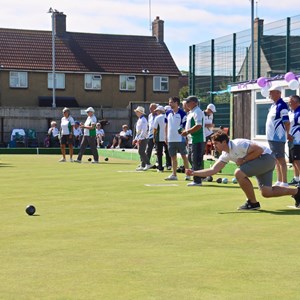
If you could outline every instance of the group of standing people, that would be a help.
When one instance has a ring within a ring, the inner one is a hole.
[[[55,140],[59,144],[61,149],[62,157],[58,162],[66,162],[66,147],[68,146],[69,150],[70,162],[74,162],[81,163],[82,157],[87,147],[89,146],[92,153],[94,159],[91,163],[99,163],[99,157],[97,149],[103,143],[104,131],[101,127],[101,123],[97,123],[97,120],[94,114],[95,110],[91,107],[89,107],[84,111],[88,114],[85,123],[75,122],[73,117],[71,115],[69,108],[66,107],[62,110],[63,116],[61,119],[60,126],[60,130],[58,129],[55,121],[51,121],[51,126],[48,131],[48,135],[50,136],[50,139]],[[76,160],[73,159],[74,150],[74,146],[78,144],[80,140],[80,147],[78,155]]]
[[[138,150],[141,160],[141,164],[137,169],[138,171],[150,169],[152,166],[150,162],[151,153],[154,145],[156,145],[158,170],[156,171],[161,172],[164,170],[162,157],[164,149],[166,156],[166,166],[170,168],[173,172],[164,180],[178,180],[177,175],[178,162],[177,157],[178,152],[181,155],[185,169],[189,169],[189,162],[192,166],[193,170],[198,170],[203,168],[203,157],[205,148],[206,136],[209,137],[213,126],[213,112],[216,112],[215,106],[210,103],[208,107],[212,108],[206,116],[199,106],[199,99],[193,95],[183,101],[183,108],[180,107],[180,100],[177,96],[169,98],[168,107],[164,107],[153,103],[149,106],[150,112],[147,120],[144,107],[138,106],[135,110],[138,120],[136,126],[136,135],[133,142],[138,145]],[[192,182],[188,183],[188,186],[202,186],[201,178],[195,176]],[[190,176],[186,174],[185,179],[190,181]],[[211,129],[206,133],[207,128]]]

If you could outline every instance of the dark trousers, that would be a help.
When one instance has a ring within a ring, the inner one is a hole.
[[[205,142],[198,142],[200,143],[195,143],[191,144],[191,152],[192,168],[194,171],[203,169],[203,158],[205,146]],[[193,178],[194,182],[199,183],[203,182],[202,181],[201,177],[195,176]]]
[[[156,144],[157,152],[158,168],[159,170],[163,170],[162,157],[163,159],[163,151],[165,148],[166,160],[166,167],[171,166],[171,159],[169,155],[168,148],[165,142],[157,142]]]
[[[149,138],[147,143],[146,154],[150,162],[152,153],[154,147],[154,143],[153,138]]]
[[[146,153],[146,148],[148,143],[148,139],[143,139],[145,140],[140,140],[139,143],[138,148],[138,152],[140,156],[141,162],[141,166],[144,167],[147,165],[145,164],[149,165],[150,163],[150,161]]]
[[[91,151],[94,158],[94,161],[99,161],[99,157],[96,145],[96,141],[95,136],[83,136],[81,143],[80,148],[77,159],[81,161],[83,155],[88,145],[90,146]]]

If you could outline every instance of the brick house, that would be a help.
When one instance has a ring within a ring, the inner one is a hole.
[[[10,29],[0,28],[0,130],[2,131],[1,142],[3,142],[3,132],[10,131],[12,127],[16,126],[20,127],[20,113],[12,114],[18,107],[24,112],[36,108],[43,124],[30,123],[30,127],[45,130],[51,118],[57,117],[56,110],[60,107],[79,107],[73,111],[79,115],[79,108],[92,106],[96,108],[118,110],[127,108],[130,102],[166,102],[170,96],[178,95],[180,73],[164,41],[164,22],[158,17],[152,22],[152,36],[144,36],[67,32],[66,27],[66,14],[54,12],[55,44],[55,71],[56,77],[55,92],[56,96],[55,101],[57,109],[51,109],[52,103],[53,76],[52,71],[52,31]],[[18,119],[19,123],[11,122],[13,118]],[[48,121],[44,122],[46,113]]]

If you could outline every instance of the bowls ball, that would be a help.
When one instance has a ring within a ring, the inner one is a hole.
[[[32,205],[28,205],[25,210],[27,214],[31,216],[32,215],[34,214],[36,210],[34,206]]]
[[[228,179],[227,178],[223,178],[222,181],[223,184],[227,184],[228,183]]]
[[[218,183],[222,183],[222,178],[219,178],[215,181]]]
[[[211,176],[207,176],[206,178],[207,182],[212,182],[213,181],[213,177]]]
[[[236,178],[234,178],[236,177],[232,178],[232,183],[237,184],[238,182]]]
[[[108,161],[110,159],[107,157],[103,160]]]
[[[91,161],[93,160],[90,158],[88,158],[89,163]]]

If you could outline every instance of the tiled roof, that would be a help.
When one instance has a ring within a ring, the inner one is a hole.
[[[115,73],[126,73],[137,74],[142,73],[142,69],[148,69],[151,74],[181,75],[165,43],[161,43],[157,42],[156,37],[150,36],[119,35],[105,34],[97,34],[66,32],[64,38],[56,38],[56,70],[67,72],[92,72]],[[47,71],[52,70],[52,31],[46,31],[8,29],[0,28],[0,64],[6,69],[37,70],[43,70]]]

